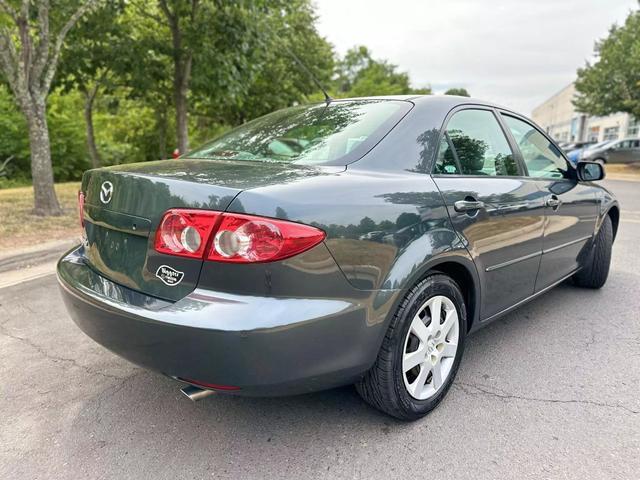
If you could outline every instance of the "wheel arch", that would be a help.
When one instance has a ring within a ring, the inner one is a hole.
[[[479,323],[481,289],[479,277],[474,262],[466,250],[457,250],[455,251],[450,251],[440,256],[434,257],[425,262],[421,268],[416,270],[410,278],[408,278],[405,285],[407,290],[431,274],[437,272],[445,274],[451,277],[459,286],[463,293],[465,304],[467,311],[467,332]],[[397,308],[397,304],[391,311],[392,316]],[[401,295],[398,301],[400,302],[405,295]]]
[[[607,211],[605,215],[609,216],[611,220],[613,229],[613,238],[615,239],[617,234],[619,223],[620,216],[620,212],[618,206],[616,205],[612,205]]]
[[[471,330],[474,325],[479,315],[479,303],[480,286],[474,264],[472,273],[470,266],[462,262],[455,260],[443,259],[443,260],[431,266],[427,274],[434,271],[440,272],[452,278],[461,289],[465,301],[465,305],[467,312],[467,332]]]

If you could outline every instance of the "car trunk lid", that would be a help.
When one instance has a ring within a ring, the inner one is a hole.
[[[82,188],[85,197],[84,212],[86,238],[85,253],[88,264],[105,277],[117,283],[159,298],[176,301],[196,288],[203,260],[157,253],[154,248],[155,232],[164,213],[170,208],[191,208],[224,211],[241,190],[289,181],[322,173],[319,169],[280,163],[243,162],[200,160],[170,160],[117,166],[87,171],[83,177]]]

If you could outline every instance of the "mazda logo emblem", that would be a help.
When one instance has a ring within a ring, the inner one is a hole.
[[[102,183],[100,190],[100,199],[102,203],[107,204],[111,201],[113,194],[114,187],[112,183],[108,181],[106,181]]]

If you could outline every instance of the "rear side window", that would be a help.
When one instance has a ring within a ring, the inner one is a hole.
[[[320,104],[287,108],[259,118],[236,128],[198,149],[188,153],[182,158],[207,159],[221,159],[239,161],[252,161],[283,162],[312,165],[345,165],[359,159],[379,142],[411,108],[412,104],[404,101],[386,100],[355,100],[353,101],[334,101],[328,104]]]
[[[514,117],[503,115],[504,121],[511,132],[522,154],[524,162],[531,177],[552,178],[563,178],[567,177],[568,171],[567,163],[558,148],[551,142],[543,134],[530,124]]]
[[[625,140],[618,145],[618,148],[630,149],[631,148],[638,148],[640,145],[640,140]]]
[[[500,176],[518,176],[517,164],[504,134],[493,113],[486,110],[464,110],[454,114],[446,128],[434,169],[434,173],[449,174]]]

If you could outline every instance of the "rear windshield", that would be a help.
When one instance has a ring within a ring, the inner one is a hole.
[[[411,108],[412,104],[406,101],[386,100],[356,100],[354,101],[334,101],[328,104],[318,104],[307,106],[300,106],[284,109],[259,118],[236,128],[198,149],[190,152],[184,158],[287,162],[310,165],[345,165],[359,159],[373,147]]]

